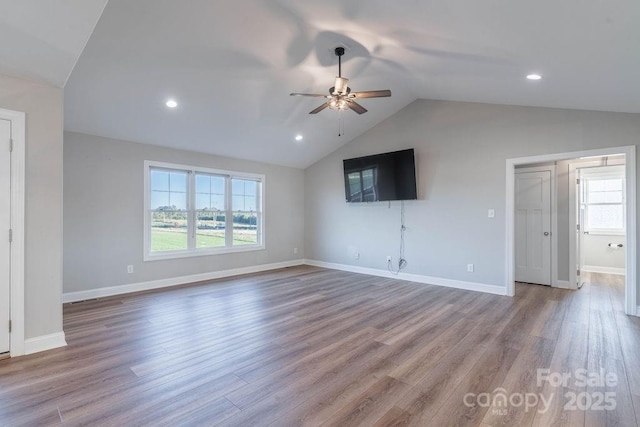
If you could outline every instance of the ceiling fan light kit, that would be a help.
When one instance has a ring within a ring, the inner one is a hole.
[[[333,50],[338,59],[338,75],[335,80],[334,86],[329,89],[329,95],[298,93],[291,93],[290,96],[322,97],[329,100],[308,113],[311,114],[316,114],[325,109],[328,108],[340,111],[350,109],[361,115],[369,111],[356,102],[355,99],[370,98],[387,97],[391,96],[391,90],[383,90],[356,92],[352,92],[348,85],[349,79],[342,77],[341,72],[341,58],[345,52],[344,47],[337,47]]]

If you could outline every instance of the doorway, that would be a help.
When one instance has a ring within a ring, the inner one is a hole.
[[[571,225],[575,232],[575,278],[572,274],[572,282],[581,287],[583,273],[596,273],[626,275],[625,256],[626,233],[625,220],[626,204],[625,189],[626,185],[625,174],[625,160],[622,155],[597,159],[578,159],[569,165],[570,181],[573,185],[569,197],[576,201],[572,206],[572,217],[575,222]]]
[[[506,160],[506,232],[505,283],[508,296],[515,296],[516,260],[516,198],[515,194],[516,184],[516,167],[535,164],[550,164],[561,161],[567,161],[578,158],[601,157],[605,156],[623,155],[626,163],[624,196],[626,201],[624,209],[625,216],[624,220],[627,239],[624,249],[624,254],[626,270],[625,281],[625,313],[631,315],[637,315],[637,304],[636,300],[637,288],[636,265],[636,187],[635,146],[625,146],[581,151],[510,159]],[[575,255],[577,251],[576,232],[569,232],[569,255],[574,257],[568,262],[563,262],[565,267],[575,266]],[[576,289],[575,281],[566,280],[567,288]],[[572,268],[574,277],[577,271]]]

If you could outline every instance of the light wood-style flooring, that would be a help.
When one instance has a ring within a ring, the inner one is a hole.
[[[163,290],[64,305],[64,326],[69,346],[39,354],[0,361],[0,426],[35,425],[212,425],[443,426],[453,425],[572,426],[637,426],[640,419],[640,320],[623,314],[623,289],[621,277],[592,275],[579,292],[518,283],[516,298],[511,298],[304,266]],[[548,382],[537,384],[539,367],[552,373],[574,375],[577,369],[617,376],[614,385],[580,384],[575,377],[557,388]],[[570,393],[579,396],[577,404],[594,406],[599,394],[613,396],[614,410],[565,410]],[[527,408],[519,404],[518,394],[529,399],[541,395],[550,402]],[[501,393],[513,400],[503,406],[485,404]]]

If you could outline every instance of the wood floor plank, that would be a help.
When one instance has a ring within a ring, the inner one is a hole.
[[[479,326],[477,330],[473,330],[441,358],[433,363],[429,363],[417,370],[409,371],[411,375],[417,376],[422,375],[422,377],[416,380],[411,377],[405,377],[407,371],[396,369],[389,375],[403,374],[398,377],[406,382],[415,382],[415,386],[398,399],[397,406],[415,416],[412,421],[420,421],[423,416],[429,416],[433,414],[444,404],[451,394],[467,376],[472,367],[482,358],[489,347],[494,336],[484,333]]]
[[[320,388],[316,387],[317,383],[312,386],[309,398],[277,419],[273,424],[274,426],[285,425],[296,425],[315,426],[320,425],[327,420],[377,382],[396,366],[393,362],[375,357],[350,368],[358,374],[354,377],[339,375],[332,376],[329,382]]]
[[[460,384],[453,389],[447,398],[434,413],[430,411],[422,414],[422,419],[417,425],[427,425],[431,423],[435,425],[477,425],[481,423],[488,409],[479,405],[477,398],[481,393],[490,393],[500,386],[509,371],[518,357],[519,351],[509,346],[499,345],[488,349],[466,375]],[[471,395],[475,398],[465,398]]]
[[[394,406],[379,420],[374,424],[374,427],[399,427],[408,425],[411,421],[412,415],[406,411]]]
[[[321,425],[324,426],[372,425],[381,418],[383,417],[386,412],[392,408],[397,396],[403,394],[410,386],[386,375],[360,395],[356,397],[327,421]]]
[[[523,349],[519,352],[518,357],[500,385],[500,392],[510,399],[507,403],[498,401],[497,404],[492,404],[481,422],[488,425],[531,425],[538,409],[542,403],[538,400],[544,385],[539,383],[538,369],[548,367],[551,362],[556,342],[552,340],[531,335]],[[510,400],[515,396],[522,396],[522,400]],[[527,406],[527,402],[535,402],[535,405]],[[529,395],[532,400],[528,401]],[[499,405],[505,403],[503,407]]]
[[[549,374],[553,373],[560,374],[567,373],[573,375],[579,369],[584,369],[587,364],[588,342],[588,326],[581,323],[575,323],[565,318],[560,330],[552,359],[549,368]],[[550,425],[567,426],[584,425],[585,415],[584,411],[568,411],[564,409],[568,399],[564,396],[568,393],[581,393],[586,391],[586,386],[578,386],[575,381],[568,381],[566,385],[555,385],[548,381],[542,380],[544,384],[540,393],[550,403],[545,407],[539,406],[536,410],[532,426],[541,427]]]
[[[624,315],[624,281],[621,276],[585,275],[583,289],[574,291],[517,283],[515,298],[473,292],[307,266],[302,266],[63,305],[67,347],[38,354],[0,361],[0,425],[200,425],[254,426],[327,425],[425,426],[430,425],[566,425],[637,425],[640,408],[640,320]],[[467,394],[493,393],[501,388],[506,393],[556,394],[547,411],[495,413],[480,404],[465,405]],[[535,372],[541,368],[561,374],[583,369],[617,374],[619,383],[605,387],[537,384]],[[612,411],[567,410],[565,393],[615,393],[617,407]]]

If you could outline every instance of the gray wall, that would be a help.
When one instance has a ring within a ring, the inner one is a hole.
[[[620,244],[625,244],[625,236],[619,235],[601,235],[591,234],[583,236],[583,245],[581,249],[583,252],[583,260],[585,268],[596,267],[623,269],[625,268],[625,252],[623,248],[612,248],[608,246],[609,243]]]
[[[304,196],[304,176],[302,170],[123,141],[65,131],[64,207],[64,292],[72,292],[217,271],[286,261],[303,258],[304,220],[303,216]],[[266,174],[265,199],[265,236],[266,250],[260,251],[143,262],[143,198],[144,160],[151,160],[245,172]],[[127,274],[127,265],[134,265],[134,274]],[[298,254],[294,256],[293,247],[299,248]]]
[[[26,172],[25,289],[25,339],[32,338],[62,331],[62,307],[61,303],[62,281],[62,180],[63,158],[63,91],[59,88],[7,76],[0,75],[0,108],[26,112]]]
[[[305,254],[308,259],[381,269],[386,269],[386,255],[397,257],[399,241],[399,203],[345,204],[341,161],[347,158],[406,148],[416,148],[419,201],[406,202],[406,257],[409,263],[405,272],[450,279],[504,286],[505,228],[505,159],[615,146],[636,145],[640,139],[640,114],[613,113],[423,100],[418,100],[364,134],[305,170],[305,191],[309,196],[305,200]],[[360,260],[348,255],[348,246],[359,248]],[[490,207],[497,211],[494,219],[487,218],[487,211]],[[466,265],[475,263],[475,273],[466,272]]]

